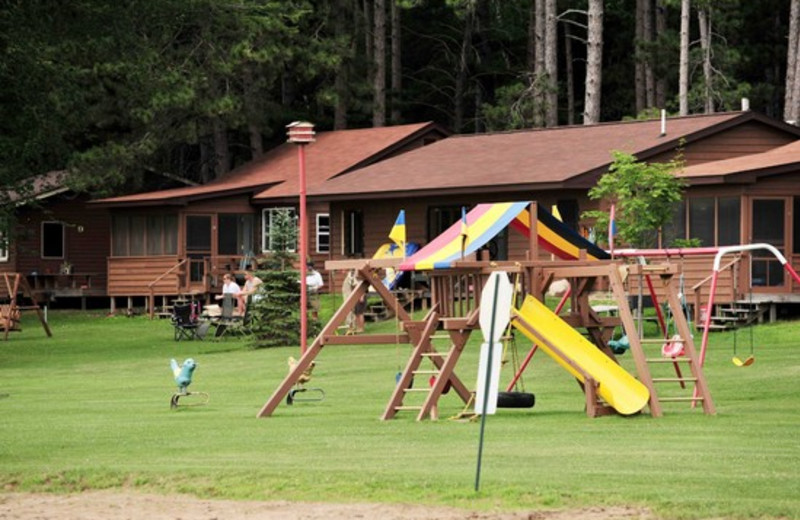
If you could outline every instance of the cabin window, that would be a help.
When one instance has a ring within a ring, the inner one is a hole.
[[[427,241],[429,242],[438,236],[461,218],[462,214],[462,206],[442,206],[438,207],[432,207],[428,208],[427,229]]]
[[[673,246],[675,239],[700,239],[700,246],[707,247],[733,245],[741,243],[740,235],[741,203],[739,196],[729,197],[698,197],[688,198],[679,205],[671,224],[664,227],[663,246]]]
[[[561,217],[562,222],[568,227],[574,231],[578,232],[579,228],[579,217],[580,213],[577,199],[567,199],[565,200],[558,200],[556,206]]]
[[[143,256],[172,255],[177,254],[178,220],[176,215],[151,215],[145,216],[113,215],[112,220],[112,236],[111,240],[112,256]]]
[[[316,253],[328,253],[330,250],[330,216],[326,213],[320,213],[316,215]]]
[[[364,257],[364,237],[363,212],[359,210],[348,210],[343,213],[343,222],[342,229],[344,230],[343,237],[343,249],[342,254],[349,257]]]
[[[41,245],[41,254],[42,258],[48,258],[59,259],[64,258],[64,227],[63,222],[51,221],[42,222]]]
[[[265,208],[262,213],[262,227],[263,231],[262,240],[262,252],[281,251],[288,251],[292,252],[296,251],[297,237],[297,216],[294,207],[274,207],[272,208]]]
[[[800,197],[793,197],[792,229],[793,231],[793,245],[792,252],[795,254],[800,254]]]
[[[254,250],[253,244],[254,230],[254,219],[252,214],[220,214],[218,217],[218,253],[221,255],[246,255],[251,254]]]

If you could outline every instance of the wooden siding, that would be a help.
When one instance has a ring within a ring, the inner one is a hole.
[[[153,256],[151,257],[108,257],[108,286],[107,291],[109,296],[148,296],[150,292],[149,284],[162,277],[153,287],[154,293],[158,295],[180,295],[186,272],[185,266],[176,269],[166,276],[162,276],[179,264],[181,260],[178,256]]]
[[[85,196],[74,198],[60,195],[41,201],[40,208],[24,207],[18,211],[15,233],[11,241],[9,261],[0,263],[0,272],[20,272],[26,275],[32,288],[38,288],[50,297],[102,296],[106,294],[106,259],[110,248],[109,216],[107,211],[87,205]],[[42,258],[42,222],[62,222],[64,231],[64,258]],[[64,262],[71,263],[73,275],[66,277],[57,277]]]

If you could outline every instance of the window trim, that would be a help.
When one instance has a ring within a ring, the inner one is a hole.
[[[262,208],[262,213],[261,224],[262,228],[261,233],[261,249],[262,253],[272,253],[276,251],[268,247],[268,242],[271,242],[271,235],[267,235],[268,226],[267,215],[270,215],[269,219],[271,224],[272,213],[283,210],[285,211],[289,211],[295,221],[295,227],[298,228],[298,210],[293,206],[274,206],[270,207]],[[298,248],[296,244],[294,248],[289,248],[287,252],[296,253]],[[299,229],[297,229],[297,233],[299,234]]]
[[[317,213],[315,219],[316,224],[315,233],[315,251],[320,254],[329,253],[331,249],[331,245],[330,241],[331,235],[331,229],[330,214],[326,212],[327,213]],[[324,250],[320,246],[320,236],[327,236],[327,246]],[[320,217],[328,219],[328,223],[324,232],[321,228],[320,221]]]
[[[6,236],[6,232],[0,230],[0,262],[4,263],[9,261],[9,256],[10,243]]]

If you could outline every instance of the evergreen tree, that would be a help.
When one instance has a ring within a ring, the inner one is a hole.
[[[256,274],[262,280],[257,293],[260,297],[251,303],[252,321],[256,347],[290,346],[299,344],[300,333],[300,295],[299,272],[293,266],[297,256],[292,252],[297,242],[297,228],[294,216],[288,211],[281,211],[273,214],[270,230],[273,253],[259,262],[259,269]],[[320,323],[309,315],[308,328],[309,337],[315,336],[320,330]]]

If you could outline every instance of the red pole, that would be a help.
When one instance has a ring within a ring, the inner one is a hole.
[[[300,329],[301,355],[305,354],[307,346],[308,308],[307,281],[307,258],[308,226],[306,210],[306,180],[304,144],[298,144],[298,151],[299,173],[299,209],[300,227],[299,231],[300,237],[299,243],[300,275],[301,294],[300,301]]]

